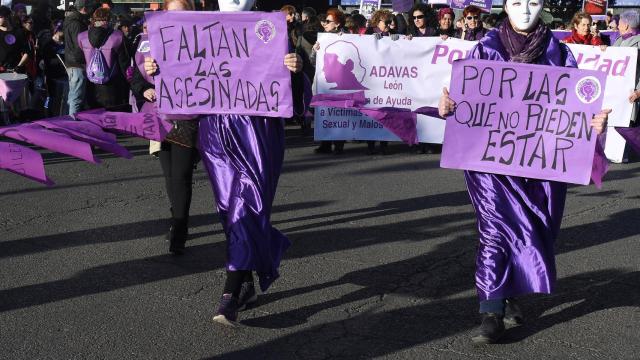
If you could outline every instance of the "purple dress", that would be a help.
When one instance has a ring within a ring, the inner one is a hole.
[[[256,271],[263,292],[279,277],[278,268],[283,255],[290,243],[286,236],[271,226],[270,218],[272,206],[284,157],[284,123],[282,119],[250,116],[230,115],[209,115],[201,118],[199,132],[200,148],[202,159],[211,181],[221,222],[227,238],[227,267],[228,271],[251,270]]]
[[[554,243],[559,231],[566,197],[567,185],[563,183],[511,176],[482,173],[473,171],[465,171],[465,178],[469,194],[476,213],[478,229],[480,236],[476,262],[476,285],[480,300],[501,299],[531,293],[549,293],[554,290],[556,275]],[[469,58],[502,61],[509,61],[510,57],[502,44],[497,30],[491,30],[470,53]],[[567,46],[560,43],[550,35],[546,53],[539,59],[538,64],[556,66],[577,67],[576,61]]]

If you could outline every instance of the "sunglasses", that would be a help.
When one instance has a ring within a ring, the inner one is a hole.
[[[475,15],[477,16],[467,16],[466,19],[469,20],[478,20],[479,18],[479,16]]]
[[[415,16],[414,19],[415,20],[421,20],[425,18],[425,15],[417,15],[419,16]]]

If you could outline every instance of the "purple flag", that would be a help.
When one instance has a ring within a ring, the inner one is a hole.
[[[67,117],[49,119],[36,121],[34,123],[54,131],[67,135],[76,140],[83,141],[106,151],[128,159],[133,158],[129,151],[117,143],[115,135],[102,131],[102,129],[96,125],[86,121],[66,120]]]
[[[154,78],[160,114],[234,114],[276,117],[291,117],[293,113],[290,72],[284,64],[284,57],[288,51],[288,37],[285,16],[280,12],[240,12],[236,13],[182,11],[178,12],[151,12],[146,14],[152,57],[159,63],[160,73]]]
[[[615,127],[615,130],[627,141],[630,146],[636,153],[636,154],[640,155],[640,127],[631,128],[619,127]]]
[[[364,91],[357,91],[357,92],[338,94],[318,94],[314,96],[311,101],[311,106],[322,107],[330,107],[356,109],[362,113],[372,118],[381,124],[391,132],[410,145],[417,144],[417,114],[408,109],[387,107],[379,108],[365,108],[366,100]]]
[[[486,12],[490,12],[491,10],[493,0],[450,0],[450,7],[454,9],[463,9],[468,6],[473,5],[478,7]]]
[[[12,143],[0,142],[0,168],[49,186],[55,184],[46,176],[42,157],[38,152],[24,146]]]
[[[454,61],[450,96],[456,103],[456,112],[447,118],[441,163],[442,167],[549,180],[588,185],[591,177],[597,136],[590,125],[591,119],[601,110],[606,76],[603,72],[560,67],[478,60]]]
[[[88,143],[72,139],[67,135],[48,130],[42,126],[32,123],[13,125],[0,128],[0,135],[35,145],[53,151],[76,157],[83,160],[94,163],[98,163],[101,161],[93,155],[91,147]]]
[[[173,126],[170,122],[161,119],[157,114],[147,113],[137,113],[109,112],[102,109],[81,112],[76,114],[76,118],[95,124],[105,129],[109,129],[150,140],[159,141],[163,141],[166,136],[171,130]]]
[[[412,8],[414,5],[414,0],[392,0],[392,5],[393,11],[398,12],[409,12]]]

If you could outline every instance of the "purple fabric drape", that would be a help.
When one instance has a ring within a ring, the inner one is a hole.
[[[284,122],[280,119],[231,115],[212,115],[201,118],[199,133],[200,148],[202,159],[211,181],[221,222],[227,238],[227,269],[231,271],[244,270],[255,270],[258,276],[261,289],[265,291],[279,277],[278,268],[283,255],[290,243],[286,236],[272,226],[270,220],[272,206],[284,157]]]
[[[54,184],[46,175],[43,162],[42,156],[36,151],[21,145],[13,143],[0,142],[0,169],[4,169],[16,174],[41,183],[50,186]]]
[[[469,194],[476,213],[478,230],[480,236],[476,264],[476,286],[480,300],[498,299],[532,293],[549,293],[553,291],[556,278],[555,256],[553,250],[554,243],[559,231],[564,207],[567,185],[563,183],[469,171],[465,171],[465,178]],[[510,61],[510,57],[500,40],[499,31],[491,30],[471,52],[470,58]],[[554,37],[548,37],[545,52],[536,63],[553,66],[577,67],[575,59],[566,46],[561,44]]]
[[[640,127],[628,128],[630,127],[615,127],[615,130],[627,141],[629,145],[636,153],[636,154],[640,155]]]

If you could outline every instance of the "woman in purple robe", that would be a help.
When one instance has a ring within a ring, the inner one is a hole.
[[[261,290],[265,291],[279,277],[278,268],[283,255],[290,243],[286,236],[272,226],[270,220],[272,206],[284,157],[284,119],[255,116],[214,114],[201,117],[199,131],[199,145],[202,159],[211,181],[219,215],[227,240],[227,276],[222,297],[213,320],[224,325],[234,325],[240,311],[257,300],[252,271],[256,272]],[[302,94],[294,88],[301,85],[302,58],[291,52],[284,57],[284,65],[297,76],[293,77],[294,94]],[[250,11],[253,6],[254,0],[218,0],[220,11]],[[145,69],[148,74],[155,74],[158,70],[158,65],[152,58],[145,58]]]
[[[567,188],[565,183],[469,171],[465,171],[465,179],[472,204],[475,210],[480,238],[476,261],[476,285],[479,298],[482,323],[472,338],[475,343],[493,343],[499,341],[505,330],[504,323],[519,324],[524,317],[512,298],[531,293],[551,293],[554,289],[556,277],[555,259],[553,247],[560,228]],[[500,61],[540,64],[551,66],[577,67],[575,59],[567,46],[558,42],[540,19],[543,0],[506,0],[505,9],[509,16],[498,28],[490,31],[470,53],[470,58]],[[446,88],[439,104],[439,114],[443,117],[455,111],[455,102],[449,98]],[[604,129],[609,110],[603,110],[591,120],[591,125],[599,135]]]

